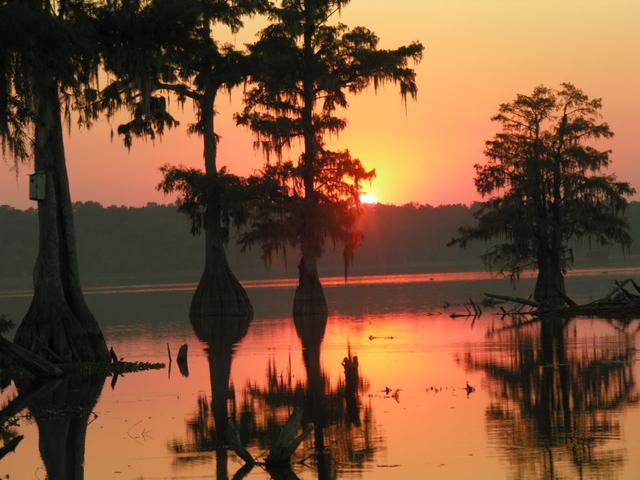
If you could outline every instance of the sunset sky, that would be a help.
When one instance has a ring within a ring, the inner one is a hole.
[[[640,145],[640,0],[402,0],[353,0],[343,13],[341,20],[351,26],[365,25],[380,35],[382,47],[396,47],[418,39],[427,47],[423,61],[418,67],[419,99],[404,108],[396,88],[389,86],[376,94],[372,91],[351,99],[350,108],[342,114],[350,123],[343,135],[328,142],[334,147],[347,148],[369,167],[377,169],[377,178],[366,190],[384,203],[469,203],[479,198],[473,187],[473,164],[482,161],[483,141],[491,137],[497,127],[490,120],[499,104],[542,83],[555,87],[565,81],[572,82],[592,96],[604,98],[604,116],[617,136],[607,145],[614,150],[612,171],[638,188],[640,184]],[[184,132],[193,111],[188,103],[184,111],[177,113],[183,124],[154,143],[137,141],[129,153],[118,138],[110,139],[111,126],[104,120],[87,132],[73,128],[66,144],[72,196],[75,201],[95,200],[105,204],[141,206],[150,201],[165,203],[172,200],[154,190],[159,178],[158,167],[166,162],[202,166],[201,140]],[[236,127],[231,115],[241,108],[241,89],[229,96],[221,95],[218,102],[217,132],[221,135],[218,163],[238,174],[250,174],[263,164],[262,154],[252,148],[253,136],[245,129]],[[0,203],[22,208],[34,205],[28,200],[27,175],[33,170],[30,164],[21,165],[17,178],[9,161],[0,167]],[[243,33],[225,38],[240,43],[248,42],[265,20],[250,20]]]

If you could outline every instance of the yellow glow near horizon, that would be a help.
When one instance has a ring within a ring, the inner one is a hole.
[[[361,203],[366,204],[377,204],[378,200],[376,196],[372,194],[368,193],[362,193],[364,194],[360,194],[359,198]]]

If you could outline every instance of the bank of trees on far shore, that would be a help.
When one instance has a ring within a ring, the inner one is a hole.
[[[145,207],[104,207],[94,202],[74,204],[78,241],[79,260],[85,284],[100,285],[117,283],[164,282],[170,281],[193,282],[199,279],[204,258],[203,237],[190,235],[187,220],[175,214],[175,205],[150,204]],[[365,205],[357,226],[364,236],[349,275],[390,274],[482,270],[481,256],[491,244],[487,242],[474,242],[465,249],[447,248],[446,244],[460,225],[474,226],[474,213],[479,207],[478,203],[469,207],[461,205],[432,206],[407,204],[403,206],[383,205]],[[18,210],[8,207],[0,207],[0,224],[14,235],[0,237],[0,251],[4,252],[3,276],[0,280],[0,290],[27,289],[31,283],[31,262],[37,251],[37,212],[33,210]],[[275,256],[270,265],[264,265],[261,249],[255,247],[243,252],[237,242],[237,232],[232,229],[226,251],[229,263],[240,280],[296,277],[297,251],[287,251],[286,263],[282,255]],[[627,213],[634,241],[628,254],[621,249],[578,242],[572,242],[576,268],[640,266],[640,203],[632,202]],[[328,246],[318,268],[321,276],[341,276],[343,272],[343,251],[338,247]]]

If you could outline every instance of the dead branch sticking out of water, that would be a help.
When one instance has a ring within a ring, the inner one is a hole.
[[[282,429],[276,443],[273,445],[265,462],[268,467],[282,467],[290,465],[292,456],[298,447],[311,431],[313,427],[310,424],[305,427],[300,435],[295,435],[300,428],[303,413],[301,409],[296,409]]]
[[[471,318],[476,319],[480,317],[483,313],[482,309],[479,304],[475,302],[470,298],[468,303],[463,303],[462,305],[465,309],[467,313],[459,313],[455,312],[450,314],[450,318]]]
[[[20,435],[13,438],[6,443],[0,450],[0,460],[10,453],[14,452],[19,444],[24,438],[22,435]]]
[[[240,435],[233,419],[231,419],[228,424],[227,429],[225,435],[227,441],[231,447],[238,456],[243,459],[246,465],[254,466],[255,460],[242,443]]]
[[[112,363],[115,364],[119,363],[120,361],[113,347],[111,347],[109,351],[110,358]]]
[[[577,316],[599,316],[607,318],[614,317],[623,317],[640,316],[640,286],[632,279],[628,279],[622,282],[615,281],[615,287],[608,295],[588,303],[580,305],[569,297],[563,294],[564,304],[559,306],[548,305],[528,299],[485,293],[486,297],[491,300],[517,305],[512,310],[508,310],[501,306],[502,316],[529,315],[533,316],[548,315]],[[634,293],[628,290],[634,288]],[[524,307],[530,307],[527,311]]]

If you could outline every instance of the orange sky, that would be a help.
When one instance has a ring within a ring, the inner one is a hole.
[[[396,89],[389,87],[375,94],[371,91],[353,99],[346,115],[350,123],[344,134],[330,143],[339,148],[348,148],[368,166],[377,170],[378,176],[369,190],[384,203],[468,203],[478,198],[473,186],[473,164],[482,160],[483,142],[496,131],[489,119],[495,112],[499,103],[510,100],[517,93],[528,93],[539,83],[555,86],[564,81],[572,82],[592,96],[603,97],[605,117],[617,135],[608,145],[614,150],[612,171],[638,188],[640,184],[636,142],[640,135],[640,2],[634,0],[436,0],[353,0],[343,13],[342,21],[352,26],[365,24],[381,37],[382,47],[394,47],[418,39],[428,47],[418,71],[419,97],[405,112]],[[104,120],[88,132],[73,129],[66,145],[73,199],[81,201],[95,200],[107,205],[143,205],[149,201],[166,202],[171,200],[154,190],[159,178],[158,167],[165,162],[202,166],[201,141],[184,133],[192,110],[188,105],[180,116],[186,121],[155,144],[138,141],[129,153],[118,139],[110,140],[110,127]],[[241,91],[236,91],[231,97],[219,96],[217,130],[222,137],[218,165],[226,165],[235,173],[248,174],[262,165],[262,153],[253,151],[251,133],[235,126],[231,115],[240,109]],[[22,208],[33,205],[27,198],[27,177],[33,167],[24,164],[17,178],[7,165],[0,165],[0,203]],[[248,42],[261,21],[250,21],[247,29],[234,37],[237,42]]]

